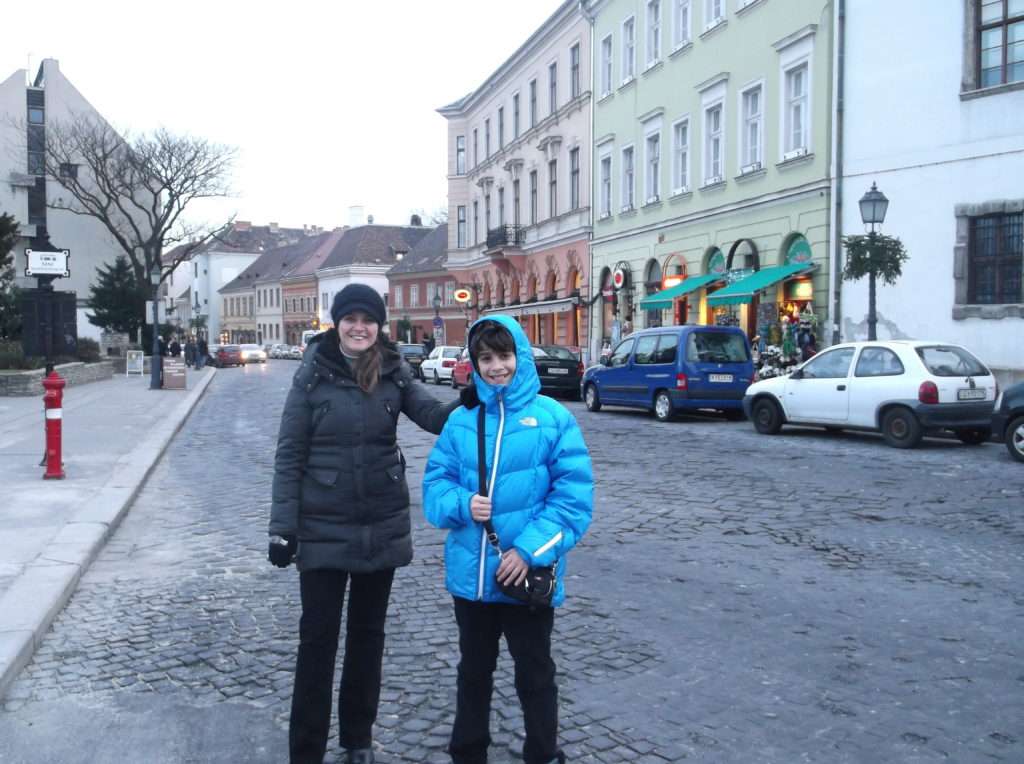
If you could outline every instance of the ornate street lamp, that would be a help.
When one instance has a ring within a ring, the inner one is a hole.
[[[869,239],[869,257],[872,262],[869,274],[868,340],[873,341],[877,339],[876,326],[877,322],[876,307],[876,268],[874,262],[874,249],[876,234],[875,227],[883,225],[886,215],[889,201],[885,195],[877,189],[877,184],[873,183],[870,190],[859,200],[860,213],[865,226],[870,226]]]

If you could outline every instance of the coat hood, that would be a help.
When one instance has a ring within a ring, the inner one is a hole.
[[[499,387],[486,382],[479,374],[474,361],[473,377],[479,399],[487,408],[494,405],[500,394],[508,408],[515,409],[521,408],[535,398],[540,391],[541,387],[530,343],[518,322],[511,317],[499,314],[478,319],[472,326],[467,337],[467,346],[471,346],[474,331],[482,322],[493,321],[507,329],[512,336],[516,351],[516,371],[508,385]]]

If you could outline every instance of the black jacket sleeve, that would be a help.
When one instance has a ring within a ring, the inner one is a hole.
[[[425,386],[415,383],[409,365],[403,361],[402,365],[397,378],[401,382],[402,398],[402,412],[421,428],[436,435],[440,434],[450,413],[460,406],[460,401],[457,399],[449,403],[439,401],[426,391]]]
[[[269,530],[270,535],[293,535],[297,532],[302,479],[308,456],[312,422],[312,410],[307,401],[307,388],[313,381],[313,376],[303,366],[296,374],[285,402],[280,424],[275,460],[272,494],[272,503]]]

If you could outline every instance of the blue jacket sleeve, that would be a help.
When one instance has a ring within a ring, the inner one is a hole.
[[[444,427],[429,457],[424,474],[423,487],[424,509],[427,520],[433,525],[440,528],[456,528],[473,523],[469,508],[470,501],[474,492],[461,485],[459,469],[460,461],[455,442],[457,435],[450,421]]]
[[[523,530],[515,540],[514,546],[531,566],[547,566],[563,556],[576,545],[591,523],[593,507],[593,479],[591,461],[581,432],[574,418],[567,412],[560,423],[559,434],[549,461],[551,487],[542,510]]]

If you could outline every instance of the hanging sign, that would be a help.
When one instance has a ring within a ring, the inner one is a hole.
[[[24,275],[28,277],[53,276],[66,278],[70,276],[69,263],[70,251],[66,249],[58,251],[42,251],[26,249],[25,253],[27,261]]]
[[[629,272],[626,266],[620,264],[614,271],[612,277],[612,283],[616,291],[629,287]]]
[[[472,297],[472,291],[466,288],[456,288],[453,293],[454,300],[459,303],[468,303]]]

